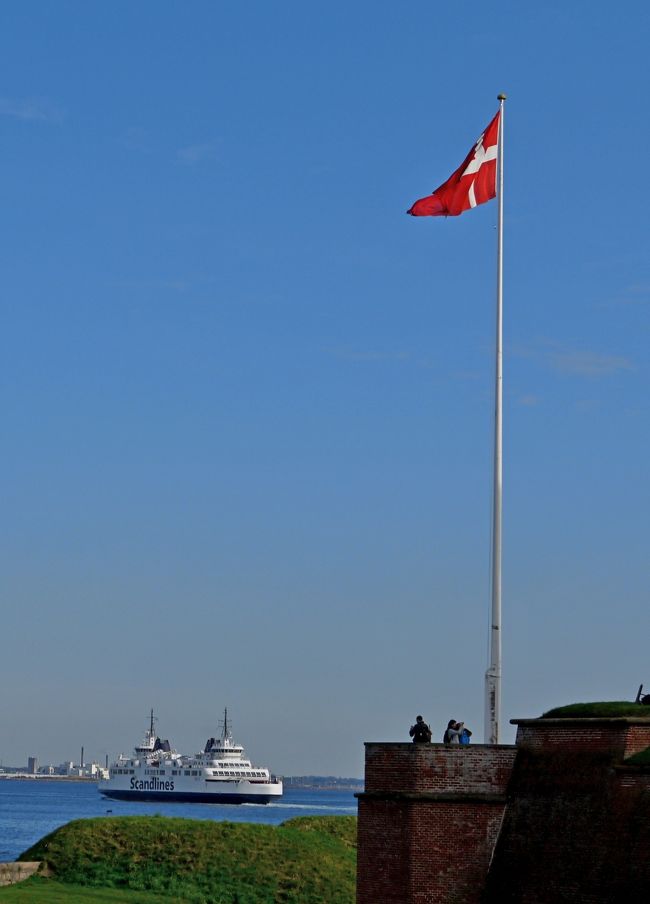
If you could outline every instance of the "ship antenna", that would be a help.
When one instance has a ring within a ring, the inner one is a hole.
[[[154,722],[155,720],[153,707],[150,712],[150,733],[153,737],[154,731]]]
[[[231,730],[228,721],[228,712],[227,707],[224,710],[224,718],[217,721],[222,728],[221,733],[221,737],[224,741],[230,738],[230,732]]]

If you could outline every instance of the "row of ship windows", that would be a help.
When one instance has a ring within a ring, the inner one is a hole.
[[[252,770],[247,772],[237,771],[220,770],[206,770],[206,773],[217,776],[220,775],[242,777],[264,777],[265,772]],[[171,770],[171,775],[200,776],[202,771],[188,770]],[[159,775],[164,775],[166,770],[146,770],[146,774]]]
[[[207,770],[208,774],[217,775],[234,776],[247,777],[245,776],[256,777],[265,777],[265,772],[252,770],[247,772],[219,770]],[[171,775],[176,776],[184,775],[197,777],[201,774],[199,770],[171,770]],[[125,769],[117,768],[113,770],[113,774],[126,775],[134,775],[134,769]],[[166,770],[149,769],[145,769],[145,775],[166,775]]]

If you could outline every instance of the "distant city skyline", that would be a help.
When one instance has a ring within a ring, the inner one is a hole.
[[[72,759],[66,758],[59,764],[40,762],[37,756],[29,756],[26,764],[10,764],[0,763],[0,775],[26,777],[33,775],[39,777],[71,777],[96,778],[101,772],[108,776],[107,770],[110,765],[110,757],[101,763],[95,758],[85,758],[76,762]],[[304,774],[282,776],[285,785],[306,786],[313,786],[314,782],[327,781],[331,786],[335,787],[340,784],[353,783],[363,785],[363,778],[359,776],[350,776]]]
[[[362,775],[364,741],[408,740],[408,728],[421,712],[439,741],[449,719],[464,720],[481,742],[488,631],[496,208],[494,201],[456,217],[414,221],[405,210],[450,175],[497,109],[497,93],[506,92],[503,656],[504,741],[515,740],[510,720],[583,699],[633,699],[640,682],[650,685],[644,631],[648,600],[650,284],[646,206],[648,7],[635,0],[619,15],[588,3],[446,7],[424,3],[244,4],[45,4],[9,1],[3,7],[0,125],[2,129],[2,498],[0,760],[13,765],[32,755],[56,764],[82,745],[99,761],[133,749],[155,708],[160,734],[188,754],[201,748],[228,705],[235,735],[252,759],[280,774]]]

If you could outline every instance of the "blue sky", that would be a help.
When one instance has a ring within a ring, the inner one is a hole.
[[[440,735],[449,718],[464,718],[481,739],[488,623],[496,204],[492,202],[457,218],[415,220],[403,212],[457,168],[507,92],[505,211],[504,716],[533,716],[564,701],[629,698],[650,675],[644,625],[648,607],[650,265],[648,261],[648,8],[638,1],[614,8],[585,2],[528,4],[332,3],[5,3],[0,31],[1,270],[2,576],[0,759],[12,765],[35,753],[44,761],[125,751],[138,739],[153,705],[161,732],[184,750],[199,749],[226,704],[252,757],[283,773],[362,774],[363,740],[400,740],[419,711]]]

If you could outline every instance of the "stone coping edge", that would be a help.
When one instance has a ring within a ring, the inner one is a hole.
[[[395,748],[425,749],[434,748],[461,752],[470,749],[507,750],[516,750],[516,744],[500,744],[496,745],[472,743],[470,745],[452,744],[444,744],[441,742],[418,743],[408,742],[365,741],[364,747],[377,746]]]
[[[374,791],[372,792],[358,792],[354,795],[358,800],[402,801],[449,802],[458,803],[473,803],[504,804],[508,798],[504,794],[485,792],[434,792]]]
[[[0,888],[6,888],[20,883],[37,874],[44,877],[51,877],[51,872],[44,861],[10,861],[0,863]]]
[[[40,867],[44,861],[22,861],[17,860],[13,861],[0,861],[0,867],[10,867],[14,868],[19,867],[31,868],[36,867]]]
[[[607,725],[614,727],[618,726],[641,725],[650,725],[650,715],[643,717],[630,717],[626,716],[610,717],[559,717],[547,718],[541,717],[534,719],[522,718],[510,720],[510,724],[527,727],[530,726],[544,726]]]

